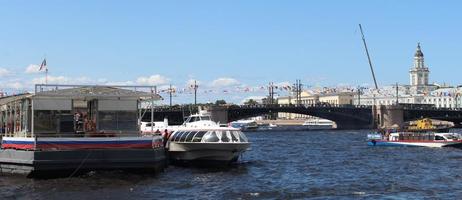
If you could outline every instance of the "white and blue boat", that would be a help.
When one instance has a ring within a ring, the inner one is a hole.
[[[462,136],[457,133],[435,133],[429,132],[425,133],[407,132],[394,132],[396,133],[382,134],[376,133],[368,134],[368,146],[399,146],[432,147],[462,147]]]
[[[402,131],[393,130],[382,130],[382,132],[377,132],[371,133],[367,135],[368,145],[371,146],[404,146],[427,147],[462,147],[462,135],[458,133],[450,133],[448,127],[438,127],[432,124],[432,121],[429,119],[418,120],[415,124]]]

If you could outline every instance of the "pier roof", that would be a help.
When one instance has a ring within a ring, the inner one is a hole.
[[[122,98],[149,98],[149,99],[153,98],[157,100],[161,99],[160,95],[149,92],[142,91],[138,90],[143,88],[143,86],[134,87],[130,86],[123,86],[124,87],[129,87],[130,89],[121,88],[122,86],[68,86],[60,85],[55,89],[43,91],[38,90],[34,96],[59,97],[82,98],[103,98],[107,97]],[[60,89],[58,87],[69,87],[71,88]],[[147,86],[145,86],[144,88],[145,90]]]
[[[0,105],[4,105],[9,103],[12,102],[28,97],[32,96],[33,95],[29,93],[25,93],[23,94],[19,94],[10,96],[2,97],[0,99]]]

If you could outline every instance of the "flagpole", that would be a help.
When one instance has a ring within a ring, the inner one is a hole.
[[[45,70],[46,75],[45,79],[46,77],[45,81],[45,85],[47,85],[48,80],[47,82],[48,78],[48,69],[47,66]]]

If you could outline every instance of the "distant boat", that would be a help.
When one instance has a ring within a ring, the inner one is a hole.
[[[433,125],[430,119],[424,119],[418,120],[415,124],[401,131],[395,130],[382,130],[381,132],[371,133],[367,135],[368,143],[369,146],[404,146],[427,147],[462,147],[462,135],[458,133],[450,133],[448,127],[437,127]]]
[[[320,130],[333,129],[334,127],[334,122],[326,119],[322,119],[316,118],[314,119],[310,119],[305,121],[302,125],[310,130]]]
[[[368,146],[404,146],[427,147],[462,147],[462,136],[457,133],[436,133],[428,132],[424,133],[408,132],[397,132],[393,133],[389,133],[388,135],[384,135],[379,133],[371,134],[368,135]]]
[[[239,120],[230,123],[231,127],[237,128],[241,130],[242,131],[250,131],[257,130],[259,126],[255,120]]]

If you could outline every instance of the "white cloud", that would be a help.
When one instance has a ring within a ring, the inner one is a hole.
[[[95,82],[91,79],[87,77],[75,77],[57,76],[48,76],[47,79],[47,83],[50,84],[91,84]],[[46,81],[46,77],[38,77],[40,78],[36,78],[32,79],[32,84],[44,84]]]
[[[149,77],[140,77],[135,81],[139,84],[152,85],[159,85],[166,84],[171,80],[166,77],[162,76],[158,74],[154,74],[156,75],[152,75]]]
[[[25,73],[30,74],[37,73],[41,72],[39,71],[40,67],[41,66],[34,64],[29,64],[31,65],[27,66],[27,69],[26,67]]]
[[[8,88],[19,89],[21,89],[25,88],[24,84],[20,82],[9,82],[11,83],[7,83],[4,85]]]
[[[11,73],[8,69],[2,68],[0,68],[0,77],[3,77],[11,75]]]
[[[276,83],[275,85],[279,87],[285,87],[293,85],[288,81],[283,81],[285,82]]]
[[[240,84],[238,83],[240,82],[233,78],[223,77],[224,78],[219,78],[213,81],[212,80],[211,86],[214,87],[225,87],[234,86]]]
[[[134,85],[134,82],[132,81],[111,81],[103,83],[106,85],[114,85],[123,86]]]
[[[32,79],[32,83],[35,84],[45,84],[46,80],[49,85],[50,84],[69,84],[70,80],[68,77],[60,76],[49,76],[48,75],[47,80],[46,77],[41,77]]]

